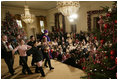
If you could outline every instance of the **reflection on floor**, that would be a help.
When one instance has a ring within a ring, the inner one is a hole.
[[[31,56],[28,57],[28,65],[29,65],[31,70],[32,70],[33,74],[31,75],[23,75],[21,71],[22,67],[20,66],[19,65],[19,57],[20,56],[16,55],[14,64],[15,73],[14,77],[13,75],[12,77],[8,71],[7,67],[3,59],[1,59],[1,78],[4,79],[80,79],[80,77],[87,75],[81,70],[77,68],[64,64],[55,60],[51,60],[52,65],[55,69],[50,71],[49,68],[44,68],[44,69],[46,76],[47,77],[39,77],[42,75],[39,73],[34,73],[35,69],[34,71],[35,67],[33,67],[30,65],[31,63]]]

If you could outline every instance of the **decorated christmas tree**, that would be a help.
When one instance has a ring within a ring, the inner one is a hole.
[[[95,29],[92,33],[94,37],[93,39],[99,41],[99,46],[94,54],[94,56],[90,56],[89,59],[85,60],[82,65],[83,69],[87,74],[87,76],[83,78],[99,79],[116,79],[117,77],[117,2],[113,2],[115,3],[112,6],[112,8],[108,7],[103,7],[104,12],[105,11],[106,16],[104,19],[101,14],[100,16],[100,20],[98,22],[100,26],[100,29]]]
[[[19,27],[16,21],[16,20],[13,15],[12,15],[8,12],[6,12],[6,15],[3,21],[2,20],[1,33],[7,35],[8,37],[8,41],[10,41],[10,42],[14,40],[16,37],[16,35],[20,34],[23,38],[24,34],[24,29]]]

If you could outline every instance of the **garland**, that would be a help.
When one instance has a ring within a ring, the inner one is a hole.
[[[87,21],[88,27],[88,31],[91,31],[91,15],[96,14],[100,14],[104,12],[104,10],[91,10],[93,11],[88,11],[87,14]]]

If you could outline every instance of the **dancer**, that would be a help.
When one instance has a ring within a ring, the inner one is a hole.
[[[44,30],[44,33],[43,38],[45,36],[46,37],[48,42],[50,42],[51,41],[48,35],[48,30]]]
[[[50,43],[51,40],[50,39],[48,35],[48,30],[44,30],[44,32],[43,39],[45,37],[46,38],[46,42],[49,43]],[[52,55],[50,51],[49,52],[49,58],[52,58]],[[45,59],[45,65],[43,66],[48,67],[47,65],[47,61]],[[49,47],[51,48],[50,44]],[[46,57],[45,56],[45,58],[46,58]]]
[[[12,55],[13,46],[8,42],[7,37],[6,35],[2,35],[1,49],[1,54],[3,55],[1,55],[4,59],[4,60],[8,67],[9,71],[11,74],[11,76],[12,74],[13,76],[15,71],[13,69],[14,59]]]
[[[34,36],[30,36],[30,41],[26,44],[33,47],[33,44],[35,40]],[[32,57],[31,65],[34,66],[34,61],[33,54]],[[32,53],[32,49],[28,51],[28,54],[32,54]]]
[[[20,39],[19,41],[20,45],[15,48],[12,52],[12,54],[15,58],[14,54],[18,49],[20,57],[22,64],[23,69],[22,67],[22,73],[25,74],[26,74],[26,70],[28,73],[28,74],[32,74],[31,70],[30,69],[27,64],[27,56],[26,51],[31,48],[31,46],[25,45],[25,43],[23,39]]]
[[[47,61],[50,69],[50,70],[54,69],[51,65],[50,57],[49,52],[50,52],[50,48],[48,42],[47,43],[47,38],[45,36],[43,37],[42,48],[43,54],[46,59],[44,65],[45,67],[49,67],[47,65]]]
[[[40,47],[38,46],[42,43],[38,43],[37,41],[34,41],[32,49],[32,53],[34,60],[35,63],[36,61],[36,66],[35,73],[40,73],[38,71],[39,69],[42,76],[43,77],[45,77],[45,74],[42,67],[42,63],[43,57],[41,49],[39,49]]]

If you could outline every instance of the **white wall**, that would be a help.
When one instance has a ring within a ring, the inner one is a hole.
[[[1,20],[3,20],[5,16],[5,14],[8,10],[12,15],[19,14],[23,14],[24,12],[24,8],[18,8],[5,6],[2,6],[1,9]],[[28,23],[26,29],[27,29],[27,33],[28,39],[30,35],[33,35],[32,28],[35,28],[37,34],[38,32],[39,34],[39,30],[37,26],[37,22],[36,17],[34,21],[32,24],[29,25]],[[47,11],[43,10],[30,10],[30,13],[35,15],[36,16],[47,16]]]
[[[80,1],[80,8],[78,12],[78,19],[77,19],[72,23],[69,22],[67,18],[66,19],[66,30],[67,32],[71,32],[71,24],[76,24],[77,26],[77,32],[80,32],[80,30],[85,31],[87,31],[87,11],[96,10],[98,10],[102,8],[99,6],[111,6],[112,4],[112,2],[104,1]],[[48,22],[48,27],[54,26],[54,14],[58,12],[57,8],[55,8],[53,9],[48,11],[48,16],[47,14]],[[93,17],[97,16],[99,15],[92,15],[91,17],[93,22]],[[93,28],[93,24],[92,22],[92,26]]]
[[[47,14],[48,12],[47,17],[47,22],[48,30],[51,31],[51,27],[50,29],[51,26],[55,26],[55,18],[54,14],[58,12],[57,8],[53,8],[55,9],[48,10]]]

